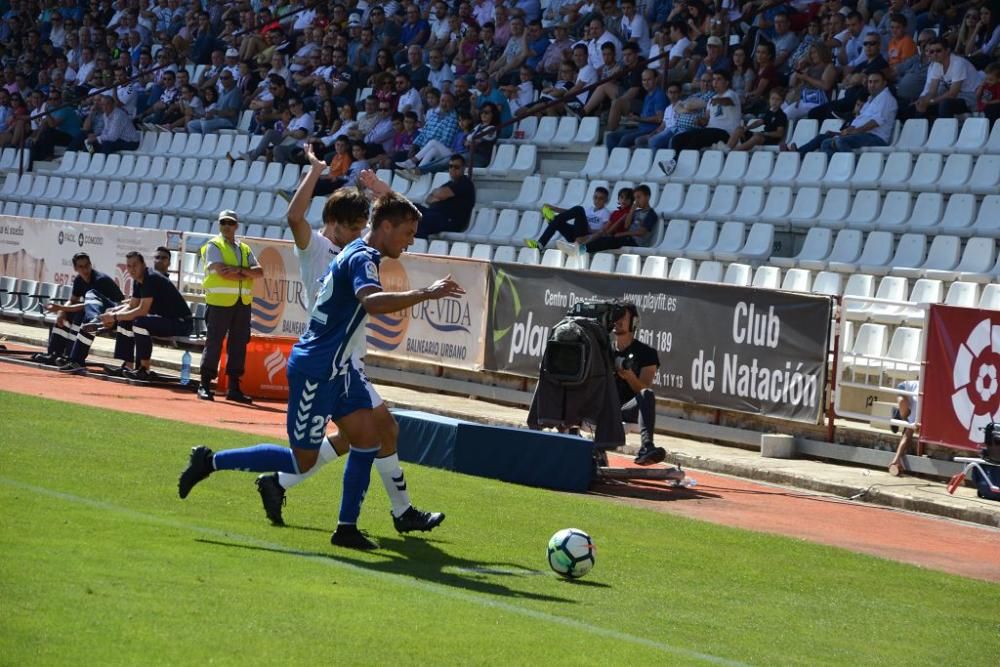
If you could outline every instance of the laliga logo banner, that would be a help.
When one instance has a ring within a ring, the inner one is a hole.
[[[924,386],[921,420],[921,440],[962,449],[978,451],[983,442],[985,425],[1000,421],[1000,317],[1000,312],[994,311],[935,305],[931,307],[927,335]]]
[[[380,264],[380,280],[386,291],[406,291],[414,285],[427,285],[450,274],[467,292],[463,297],[424,302],[401,312],[369,317],[367,338],[370,351],[396,357],[435,362],[442,365],[470,369],[482,369],[485,346],[487,303],[488,263],[478,261],[405,254],[398,260],[383,258]]]

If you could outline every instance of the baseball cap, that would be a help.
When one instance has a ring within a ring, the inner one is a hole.
[[[219,213],[217,220],[220,222],[224,220],[230,220],[234,221],[238,223],[239,219],[238,214],[233,210],[224,210]]]
[[[352,13],[348,20],[348,27],[361,27],[362,24],[361,19],[357,14]]]
[[[707,46],[716,46],[720,47],[723,46],[722,40],[716,36],[711,36],[707,41]]]
[[[225,57],[239,57],[239,52],[237,49],[233,48],[229,48],[225,53]]]

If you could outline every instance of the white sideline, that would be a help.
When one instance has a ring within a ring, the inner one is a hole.
[[[333,557],[290,549],[283,545],[264,541],[246,535],[208,528],[149,514],[113,504],[29,484],[5,477],[0,477],[0,484],[67,502],[116,513],[128,517],[173,528],[190,530],[204,535],[242,542],[247,545],[284,553],[307,559],[317,563],[389,581],[395,584],[407,586],[476,605],[493,608],[542,621],[567,627],[587,633],[654,649],[683,659],[728,666],[743,666],[744,663],[678,647],[611,629],[493,599],[488,596],[457,590],[452,587],[416,579],[406,576],[377,571],[337,560]]]

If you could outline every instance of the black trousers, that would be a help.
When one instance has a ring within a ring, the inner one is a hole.
[[[453,220],[437,210],[419,204],[415,204],[422,214],[422,218],[418,226],[416,237],[426,239],[430,235],[436,234],[442,232],[460,232],[465,230],[461,222]]]
[[[135,362],[137,366],[143,362],[151,359],[153,346],[152,337],[164,337],[187,336],[191,334],[194,325],[190,319],[182,320],[170,319],[157,315],[150,314],[130,321],[119,322],[117,326],[114,358],[127,362]]]
[[[655,395],[651,389],[644,389],[621,407],[622,422],[639,424],[641,442],[643,446],[653,444],[653,434],[655,430]]]
[[[39,134],[32,147],[31,154],[32,163],[36,161],[49,160],[54,156],[54,146],[69,146],[73,140],[72,136],[57,129],[46,126],[40,130]]]
[[[548,224],[546,228],[538,240],[540,246],[545,247],[558,230],[568,242],[574,242],[578,237],[586,235],[589,231],[589,227],[584,209],[580,206],[575,206],[556,215]]]
[[[94,339],[94,333],[87,334],[80,331],[80,324],[96,321],[103,312],[117,304],[95,290],[88,290],[84,298],[84,309],[66,314],[64,318],[66,325],[62,327],[54,325],[50,333],[48,351],[49,355],[67,356],[72,361],[83,364],[87,357]]]
[[[226,373],[231,381],[230,386],[237,386],[245,370],[246,348],[250,340],[251,306],[239,302],[232,306],[207,306],[206,319],[207,332],[200,370],[202,384],[206,386],[217,377],[223,340],[227,338],[227,364]]]

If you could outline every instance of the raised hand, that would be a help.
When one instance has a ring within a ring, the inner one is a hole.
[[[430,294],[433,299],[439,299],[449,297],[455,297],[463,295],[467,292],[453,280],[450,274],[444,278],[440,279],[427,288]]]
[[[385,196],[391,192],[390,186],[380,179],[372,170],[366,169],[361,172],[358,177],[359,183],[373,193],[377,197]]]

